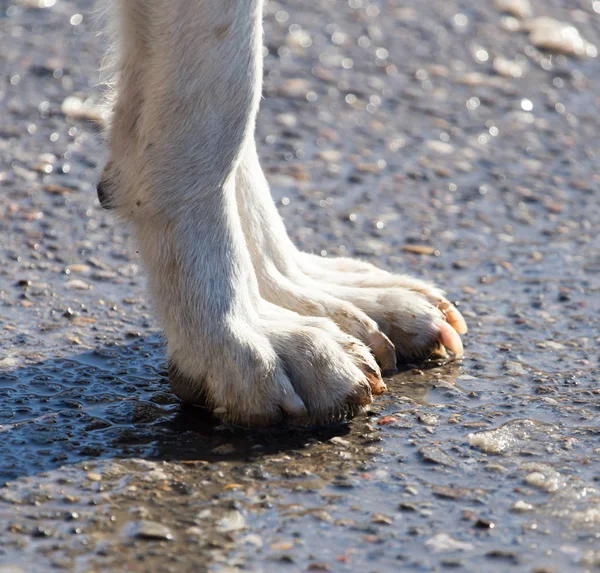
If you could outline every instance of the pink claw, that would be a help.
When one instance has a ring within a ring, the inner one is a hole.
[[[457,330],[447,322],[443,322],[439,324],[440,336],[440,341],[444,347],[452,353],[455,359],[462,359],[464,355],[464,351],[462,342]]]

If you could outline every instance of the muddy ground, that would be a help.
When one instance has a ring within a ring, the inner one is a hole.
[[[596,0],[533,0],[529,15],[526,3],[464,0],[269,2],[266,11],[265,91],[258,131],[259,148],[276,199],[292,236],[303,249],[328,255],[350,255],[438,282],[460,306],[470,326],[463,363],[410,365],[387,383],[391,390],[369,412],[348,423],[315,430],[248,431],[221,425],[198,409],[184,408],[168,391],[162,342],[144,297],[143,278],[129,232],[98,205],[94,187],[105,156],[95,123],[102,91],[97,75],[105,47],[101,16],[89,0],[1,0],[0,5],[0,484],[0,572],[209,571],[213,572],[390,571],[541,572],[590,571],[600,569],[600,387],[598,382],[600,286],[600,57],[600,3]],[[553,31],[543,15],[576,27]]]

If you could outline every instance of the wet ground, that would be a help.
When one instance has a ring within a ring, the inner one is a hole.
[[[368,413],[348,423],[318,430],[242,431],[206,418],[201,410],[183,408],[167,389],[162,343],[145,300],[138,259],[127,230],[99,207],[93,187],[103,161],[102,141],[93,122],[101,98],[97,72],[105,46],[98,14],[89,0],[3,0],[1,6],[0,101],[0,301],[0,573],[52,571],[333,571],[399,571],[538,572],[591,571],[600,568],[600,386],[598,382],[600,287],[600,57],[600,1],[532,0],[531,16],[524,1],[465,0],[268,2],[266,20],[266,78],[258,135],[263,162],[291,234],[304,249],[328,255],[348,254],[439,282],[458,301],[470,325],[463,364],[411,365],[387,383],[391,390]],[[531,17],[548,16],[576,27],[565,30]]]

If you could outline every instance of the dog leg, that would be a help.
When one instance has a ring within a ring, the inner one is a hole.
[[[156,312],[167,338],[171,387],[183,400],[205,403],[227,420],[248,425],[263,425],[279,421],[285,414],[319,423],[346,415],[370,401],[373,392],[383,391],[380,372],[365,345],[343,332],[328,319],[305,317],[270,303],[261,297],[254,267],[240,221],[236,201],[236,174],[245,149],[252,140],[262,77],[262,0],[122,0],[123,29],[133,31],[133,37],[122,38],[118,76],[120,84],[109,142],[112,157],[103,177],[102,189],[110,189],[110,203],[119,216],[132,223]]]

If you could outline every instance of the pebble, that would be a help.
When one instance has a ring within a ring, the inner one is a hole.
[[[0,359],[0,371],[2,370],[6,370],[14,368],[19,364],[19,360],[17,357],[13,356],[7,356],[5,357]]]
[[[340,150],[332,149],[326,149],[318,153],[318,157],[324,161],[331,163],[337,163],[341,161],[343,155]]]
[[[447,553],[463,551],[470,551],[474,549],[474,545],[471,543],[458,540],[446,533],[439,533],[424,542],[427,548],[435,553]]]
[[[582,58],[587,57],[594,58],[599,54],[596,46],[590,42],[582,38],[577,28],[570,24],[548,17],[541,17],[528,21],[527,26],[529,33],[529,40],[535,47],[552,52],[575,56]]]
[[[64,270],[68,273],[66,274],[73,273],[86,273],[90,271],[90,267],[88,265],[82,264],[74,264],[72,265],[68,265]]]
[[[169,528],[159,523],[146,520],[141,520],[136,522],[131,522],[126,526],[129,531],[131,536],[147,540],[173,540],[174,536]]]
[[[283,82],[279,88],[279,94],[285,97],[296,98],[304,98],[308,91],[310,91],[310,84],[307,80],[300,78],[292,78]]]
[[[338,436],[335,436],[329,440],[330,443],[341,446],[346,447],[350,446],[352,444],[347,440]]]
[[[88,290],[92,287],[91,286],[90,284],[82,280],[78,279],[72,279],[66,282],[66,286],[68,289],[75,290]]]
[[[113,272],[114,271],[103,270],[99,270],[94,272],[91,276],[92,279],[102,281],[108,281],[112,280],[117,277],[117,273]]]
[[[255,534],[248,534],[241,538],[238,543],[241,544],[250,545],[257,548],[257,549],[261,549],[264,545],[264,543],[262,539],[259,535]]]
[[[432,490],[437,497],[448,499],[474,499],[482,497],[485,493],[483,490],[445,486],[433,486]]]
[[[449,467],[455,467],[458,463],[450,456],[437,447],[431,446],[425,446],[418,449],[418,451],[422,457],[424,461]]]
[[[516,513],[523,513],[531,511],[533,509],[533,505],[529,503],[522,500],[518,500],[511,505],[511,511],[515,512]]]
[[[585,551],[578,561],[579,564],[587,567],[600,568],[600,550],[591,549],[586,551]]]
[[[413,254],[426,255],[433,255],[438,252],[434,246],[410,244],[402,246],[402,250]]]
[[[427,426],[437,426],[439,419],[439,415],[430,413],[419,413],[418,418],[419,422]]]
[[[63,185],[52,184],[48,184],[44,186],[44,190],[48,193],[54,195],[67,195],[75,190],[71,188]]]
[[[500,76],[517,78],[522,77],[525,73],[527,67],[526,63],[515,60],[510,60],[501,56],[499,56],[494,58],[492,65],[495,70]]]
[[[219,531],[224,532],[230,532],[242,530],[246,528],[246,519],[239,510],[233,510],[228,512],[218,521],[217,526]]]
[[[278,115],[276,119],[279,124],[283,126],[289,128],[294,128],[297,124],[297,117],[290,113],[283,113]]]
[[[102,124],[104,121],[104,111],[102,107],[94,105],[87,100],[83,100],[76,96],[69,96],[63,100],[61,107],[61,111],[66,117],[77,120],[87,120],[96,122]]]
[[[226,443],[228,444],[223,444],[216,447],[212,449],[212,453],[214,454],[221,455],[230,455],[236,452],[236,449],[234,445],[230,443]]]
[[[394,522],[393,518],[390,517],[380,513],[376,513],[371,516],[371,522],[375,524],[388,525],[392,525]]]
[[[554,470],[548,469],[543,472],[544,473],[538,471],[532,472],[525,477],[525,482],[529,485],[541,490],[551,493],[557,491],[564,483],[559,473]]]
[[[455,149],[453,145],[449,143],[441,141],[435,140],[430,140],[425,143],[427,148],[437,153],[445,155],[449,155],[454,153]]]
[[[523,19],[524,18],[530,18],[533,14],[532,8],[529,0],[496,0],[496,5],[499,10],[517,18]]]
[[[527,374],[527,371],[519,362],[511,360],[507,360],[503,363],[503,367],[506,373],[511,376],[522,376]]]

